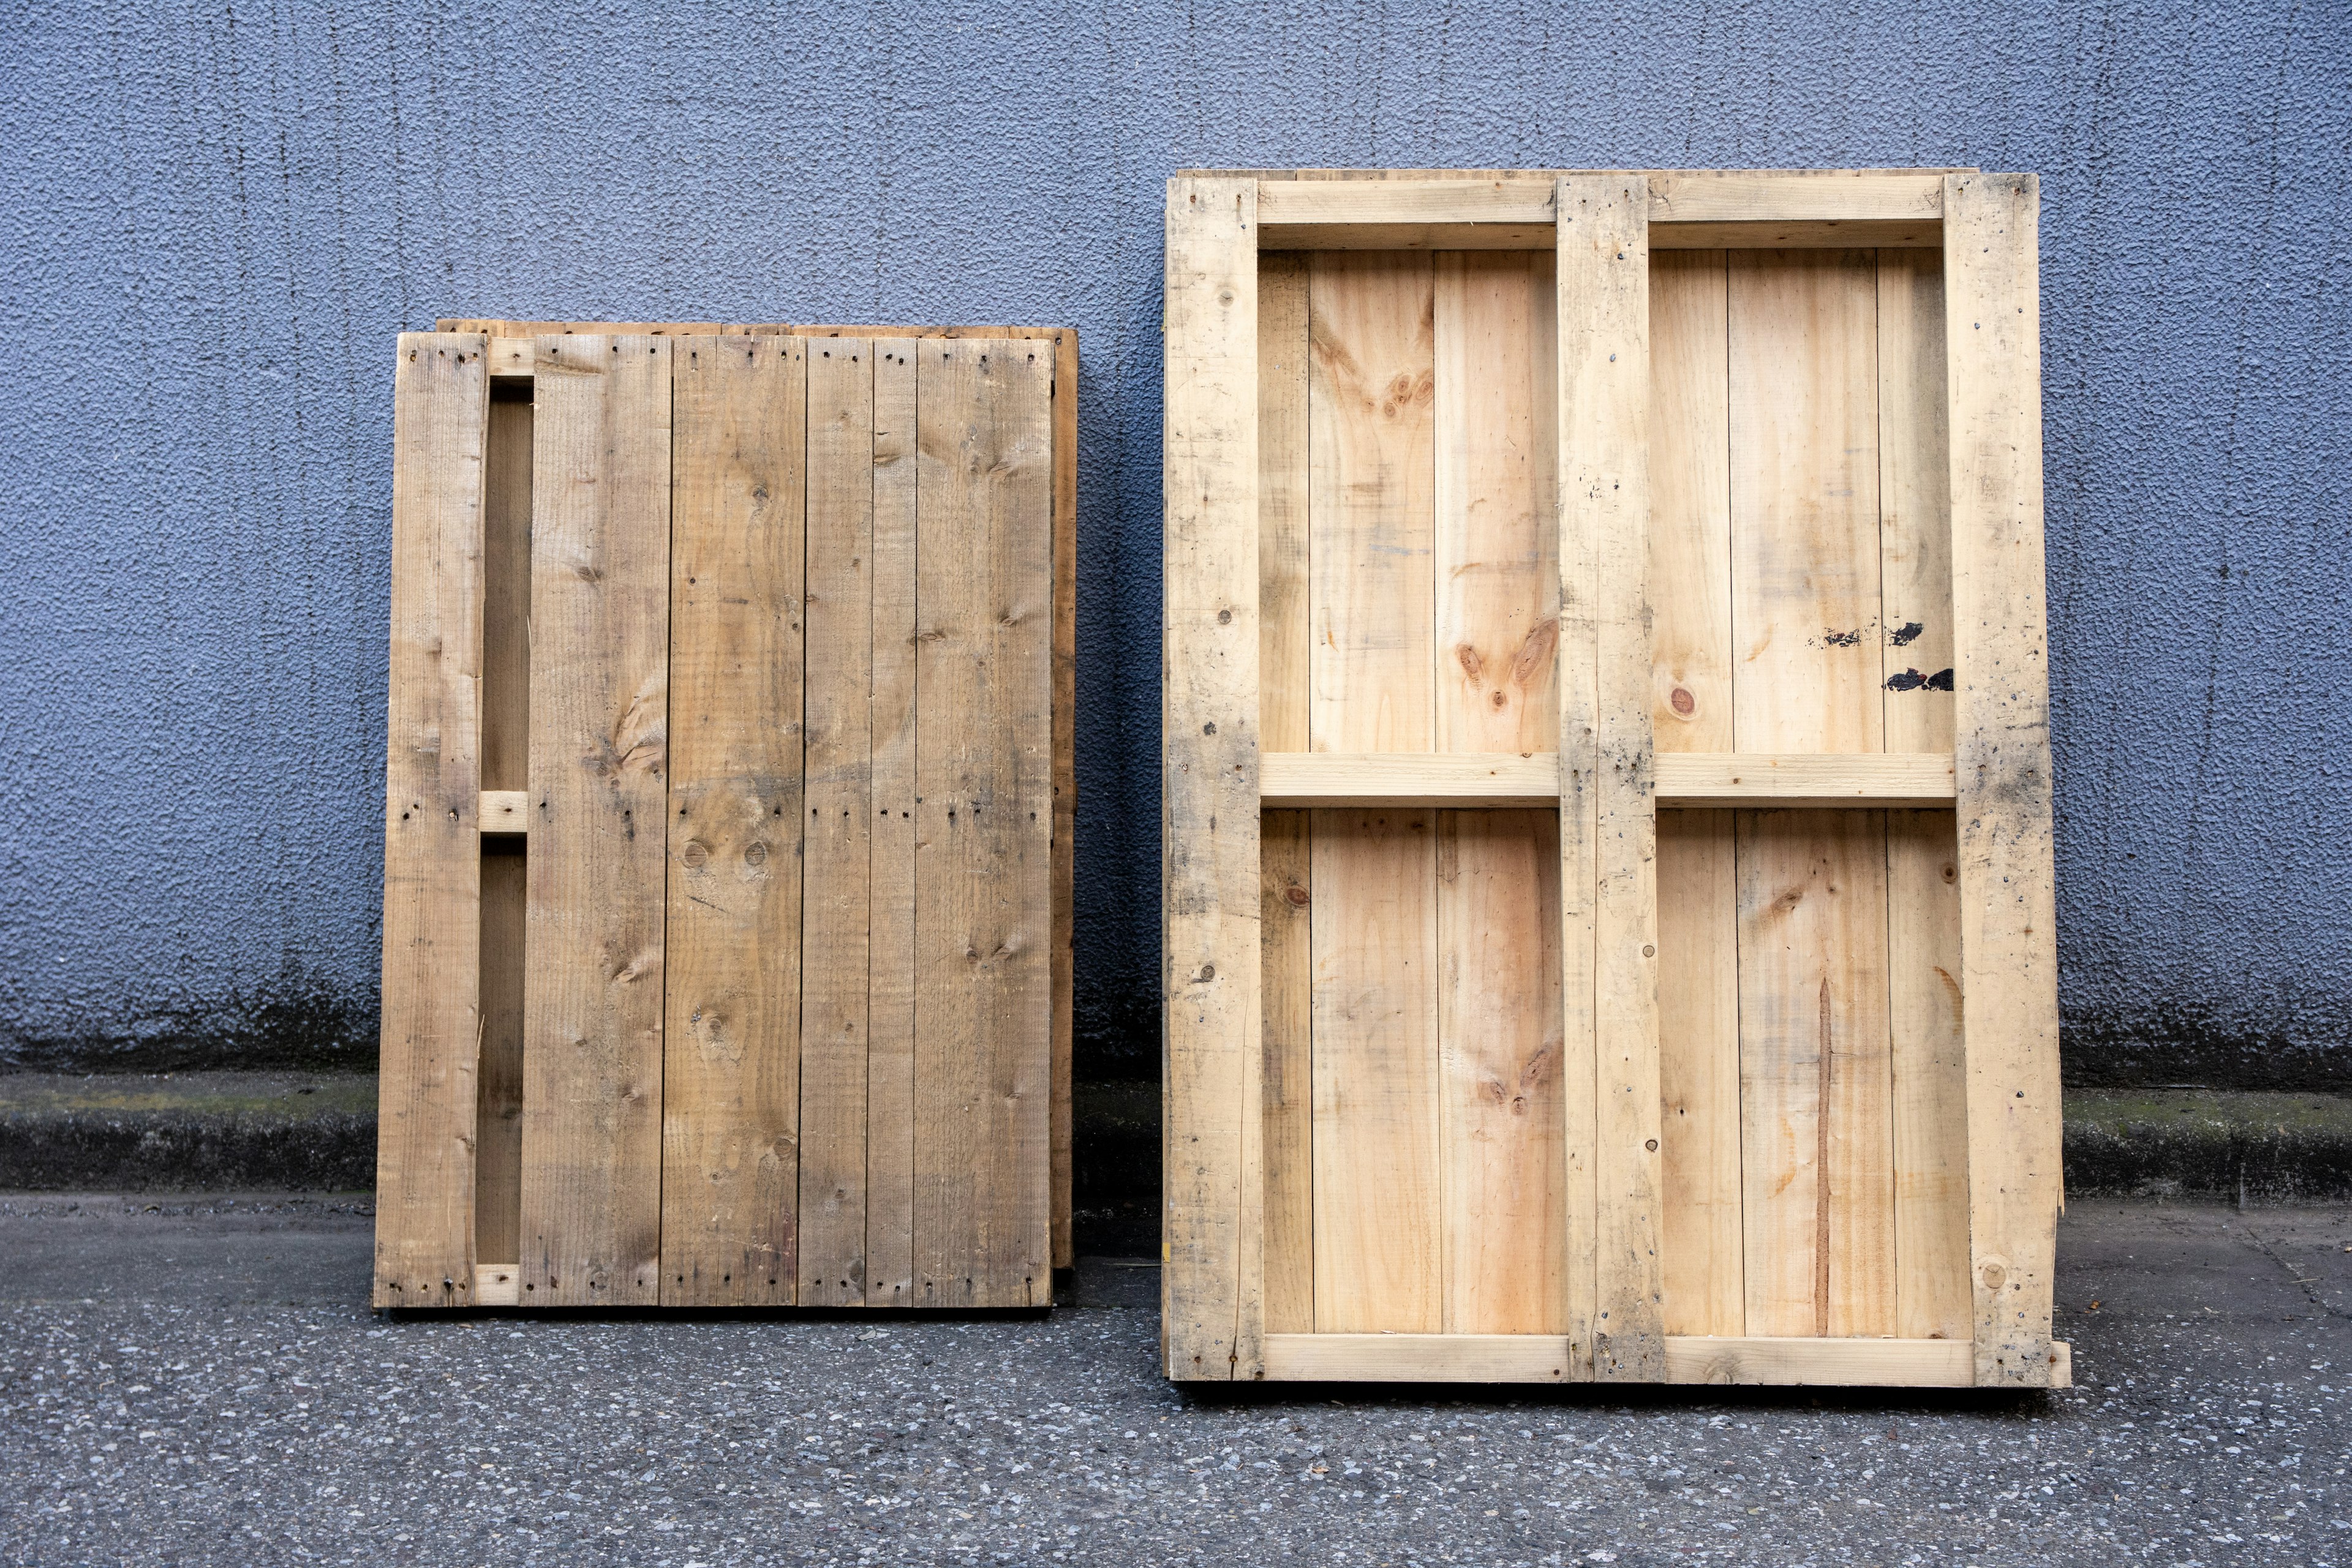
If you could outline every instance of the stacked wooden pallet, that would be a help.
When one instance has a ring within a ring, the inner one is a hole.
[[[1168,1369],[1171,1376],[2047,1384],[2068,1376],[2049,1297],[2059,1163],[2041,541],[2034,182],[1969,172],[1347,174],[1257,171],[1181,176],[1169,195],[1165,928],[1169,959]]]
[[[401,338],[395,379],[394,542],[376,1304],[1043,1306],[1068,1247],[1068,1037],[1076,340],[1071,331],[459,322]]]

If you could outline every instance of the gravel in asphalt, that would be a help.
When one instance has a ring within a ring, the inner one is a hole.
[[[0,1563],[44,1564],[552,1564],[953,1563],[1774,1564],[2352,1564],[2352,1210],[2077,1203],[2062,1228],[2061,1318],[2080,1386],[2045,1397],[1740,1390],[1608,1392],[1292,1386],[1207,1396],[1177,1390],[1155,1371],[1157,1269],[1137,1260],[1084,1259],[1076,1305],[1034,1317],[388,1318],[365,1310],[371,1220],[365,1200],[44,1197],[0,1198]]]

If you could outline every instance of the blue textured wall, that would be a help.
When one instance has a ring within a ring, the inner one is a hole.
[[[1695,17],[1621,6],[1318,5],[1278,17],[1240,4],[673,7],[667,16],[518,0],[457,16],[437,6],[12,7],[2,64],[6,391],[0,398],[0,1058],[152,1059],[372,1054],[381,852],[392,335],[443,316],[1073,321],[1084,344],[1078,972],[1083,1071],[1149,1070],[1156,1051],[1160,216],[1164,176],[1184,165],[1815,166],[1964,163],[2042,174],[2045,387],[2064,1000],[2074,1074],[2352,1078],[2352,826],[2347,631],[2352,432],[2352,33],[2344,6],[1716,6]]]

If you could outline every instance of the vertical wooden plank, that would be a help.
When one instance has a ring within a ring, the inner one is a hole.
[[[917,829],[917,1283],[919,1304],[1041,1306],[1051,1300],[1051,927],[1052,733],[1051,348],[1032,340],[923,342],[919,370]]]
[[[1664,1331],[1671,1335],[1740,1335],[1746,1331],[1743,1268],[1739,1018],[1737,952],[1738,891],[1731,812],[1674,810],[1658,815],[1659,1006]]]
[[[1315,751],[1416,752],[1432,750],[1433,736],[1433,584],[1434,339],[1433,261],[1426,252],[1330,251],[1315,253],[1310,259],[1312,595],[1310,741]]]
[[[1889,811],[1887,815],[1888,940],[1895,1184],[1895,1326],[1898,1338],[1969,1338],[1971,1318],[1969,1284],[1968,1153],[1957,847],[1953,813],[1943,811]]]
[[[1728,417],[1727,258],[1720,251],[1663,251],[1652,255],[1652,488],[1651,540],[1654,686],[1651,708],[1656,746],[1660,752],[1730,752],[1736,749],[1732,697],[1731,538]]]
[[[1307,1332],[1313,1329],[1310,867],[1308,815],[1303,812],[1272,812],[1262,821],[1264,1310],[1266,1332]],[[1272,253],[1259,257],[1257,540],[1260,616],[1259,743],[1272,752],[1309,750],[1309,337],[1307,260],[1303,255]]]
[[[1561,729],[1562,910],[1580,893],[1586,913],[1564,919],[1565,971],[1572,1016],[1590,973],[1589,1033],[1570,1025],[1569,1072],[1580,1078],[1580,1054],[1592,1065],[1592,1376],[1643,1381],[1665,1375],[1659,1231],[1661,1109],[1657,1011],[1655,837],[1650,720],[1652,655],[1648,632],[1649,195],[1644,177],[1605,174],[1562,179],[1558,185],[1562,603],[1588,594],[1585,625],[1571,655],[1594,661],[1591,685],[1580,680],[1573,721],[1565,681]],[[1575,855],[1568,848],[1572,831],[1592,836]],[[1566,955],[1570,943],[1585,942],[1587,957]],[[1570,883],[1571,859],[1588,880]],[[1580,723],[1590,735],[1572,745],[1570,738]],[[1582,1131],[1580,1117],[1569,1125],[1572,1143]]]
[[[666,843],[660,831],[667,800],[672,341],[663,336],[545,336],[535,342],[530,789],[522,1160],[522,1300],[527,1306],[654,1305],[658,1299]]]
[[[1162,846],[1164,1088],[1163,1363],[1171,1379],[1223,1379],[1262,1374],[1263,1321],[1260,1166],[1261,968],[1258,779],[1257,320],[1256,182],[1249,179],[1171,179],[1166,217]]]
[[[471,334],[402,334],[394,374],[394,459],[377,1217],[373,1301],[378,1306],[462,1305],[472,1300],[480,899],[478,816],[486,432],[488,386],[483,338]]]
[[[908,1306],[914,1303],[915,962],[917,626],[916,584],[917,470],[917,364],[919,339],[876,340],[873,348],[873,833],[870,847],[870,1025],[867,1058],[866,1277],[869,1305]],[[1056,795],[1056,844],[1066,843],[1063,795]],[[1066,1027],[1066,996],[1057,990],[1058,1032]],[[1056,953],[1066,950],[1066,931],[1055,935]]]
[[[1979,1384],[2042,1386],[2052,1379],[2051,1318],[2055,1215],[2062,1201],[2039,366],[2038,183],[2032,175],[1969,174],[1945,178],[1947,330],[1957,668],[1956,745],[1963,994],[1966,1000],[1971,1274]]]
[[[1798,250],[1730,252],[1728,287],[1734,681],[1738,750],[1806,752],[1882,751],[1884,710],[1878,625],[1881,611],[1875,361],[1876,276],[1869,252]]]
[[[481,1039],[477,1100],[475,1236],[478,1262],[513,1265],[519,1260],[526,847],[520,837],[486,837],[482,844],[480,973]],[[488,469],[483,549],[482,787],[486,790],[528,790],[530,491],[532,447],[532,405],[494,383],[488,421]]]
[[[1738,813],[1738,934],[1746,1333],[1767,1336],[1881,1336],[1894,1333],[1894,1239],[1884,818],[1878,812],[1846,810]]]
[[[1880,540],[1885,601],[1883,642],[1885,750],[1899,752],[1947,752],[1953,746],[1954,662],[1949,481],[1942,252],[1931,249],[1886,249],[1878,254],[1878,348],[1880,449]]]
[[[806,410],[802,344],[786,337],[680,337],[673,345],[669,797],[661,1257],[663,1305],[790,1305],[795,1301],[803,819],[801,736]]]
[[[1557,820],[1555,812],[1477,810],[1439,812],[1437,862],[1439,1037],[1445,1162],[1442,1215],[1444,1332],[1558,1334],[1566,1332],[1565,1184],[1561,1097]]]
[[[1314,1312],[1318,1332],[1443,1331],[1436,976],[1435,814],[1427,810],[1320,810],[1311,813],[1313,1001]]]
[[[871,834],[875,817],[871,768],[874,440],[874,344],[864,338],[807,340],[807,504],[806,848],[799,1189],[801,1302],[813,1305],[863,1305],[866,1271]]]
[[[1559,589],[1553,429],[1553,258],[1538,252],[1443,252],[1434,257],[1435,383],[1434,420],[1435,751],[1530,754],[1556,748],[1559,717],[1555,676]]]
[[[1077,463],[1078,447],[1078,338],[1074,328],[1053,333],[1052,503],[1053,509],[1052,872],[1051,984],[1053,1016],[1051,1130],[1052,1267],[1059,1270],[1076,1266],[1072,1215],[1074,964],[1072,944],[1076,784],[1075,763]]]

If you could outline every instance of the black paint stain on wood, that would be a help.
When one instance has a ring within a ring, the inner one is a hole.
[[[1908,646],[1924,633],[1923,624],[1914,621],[1889,631],[1889,640],[1892,646],[1899,647]]]
[[[1925,674],[1913,668],[1888,677],[1885,684],[1887,689],[1895,691],[1926,690],[1948,692],[1954,690],[1954,669],[1948,668],[1931,674]]]

